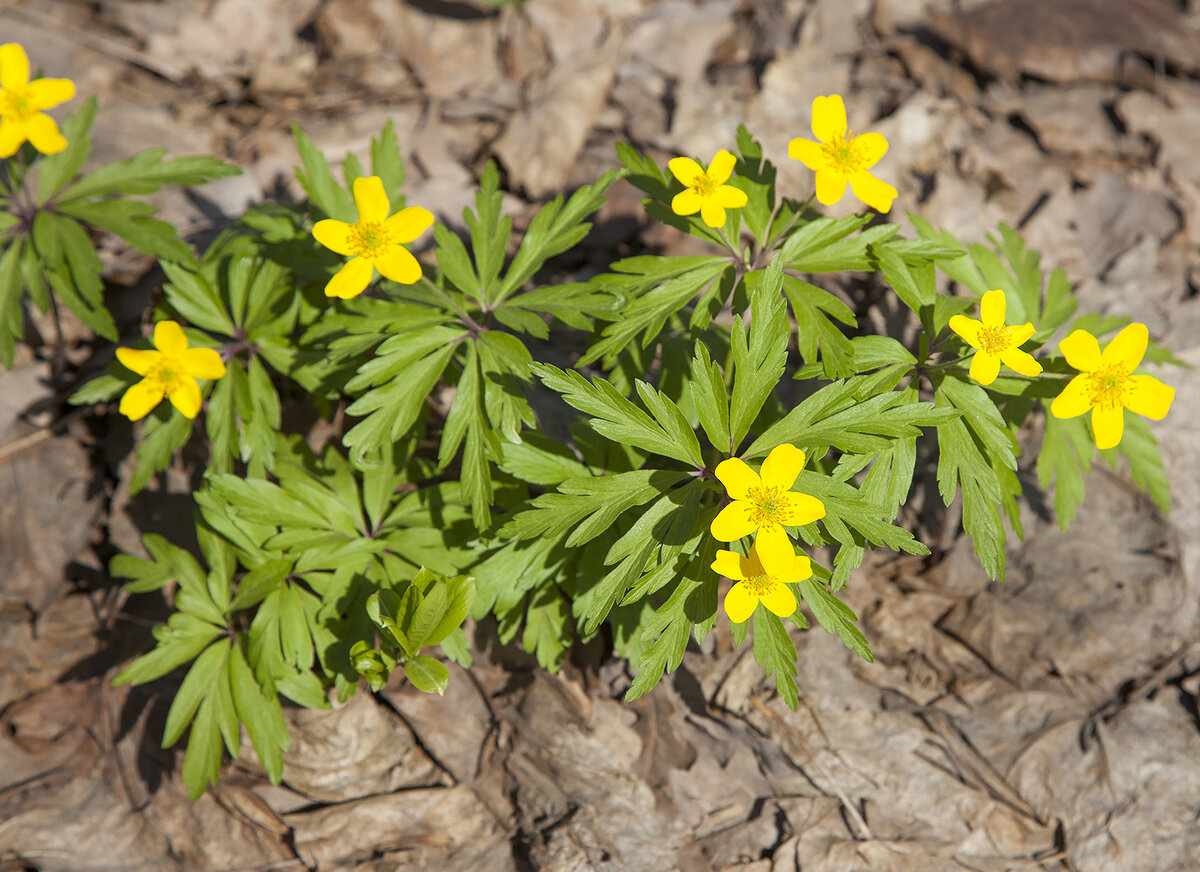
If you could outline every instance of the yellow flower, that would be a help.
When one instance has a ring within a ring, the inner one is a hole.
[[[0,158],[10,158],[27,139],[42,154],[52,154],[62,151],[67,144],[55,121],[42,111],[73,98],[76,91],[72,80],[43,78],[29,82],[29,65],[26,53],[18,43],[0,44]]]
[[[1120,331],[1101,352],[1096,337],[1083,330],[1075,330],[1058,344],[1069,364],[1080,371],[1051,404],[1051,413],[1057,418],[1073,418],[1092,409],[1092,425],[1097,446],[1103,450],[1120,444],[1123,433],[1123,408],[1157,421],[1165,417],[1174,399],[1175,390],[1152,376],[1131,374],[1142,361],[1148,342],[1148,328],[1143,324],[1133,322]]]
[[[815,97],[812,106],[812,131],[818,142],[796,137],[789,142],[788,157],[802,161],[806,167],[815,171],[815,189],[817,200],[826,206],[840,201],[848,182],[855,196],[880,213],[887,213],[898,193],[895,188],[872,175],[869,171],[887,152],[888,142],[880,133],[867,133],[855,136],[848,129],[845,108],[841,95]]]
[[[761,601],[771,612],[781,617],[790,617],[797,608],[796,597],[786,585],[808,579],[812,574],[811,563],[806,555],[793,555],[793,562],[776,573],[768,573],[762,563],[753,544],[747,557],[728,550],[719,550],[711,566],[714,571],[737,582],[728,592],[724,601],[724,609],[731,622],[742,623],[750,617]]]
[[[761,478],[740,458],[727,458],[716,467],[715,474],[733,500],[713,519],[710,530],[716,540],[730,542],[758,531],[754,546],[771,573],[778,575],[786,571],[796,554],[782,525],[802,526],[825,516],[825,507],[817,498],[790,490],[805,462],[805,454],[793,445],[783,444],[773,449],[761,466]]]
[[[985,292],[980,303],[981,321],[959,315],[951,316],[948,326],[978,352],[972,358],[969,375],[983,385],[990,385],[996,378],[1002,363],[1022,375],[1033,377],[1042,372],[1042,366],[1029,354],[1018,348],[1036,332],[1031,322],[1018,326],[1005,326],[1006,298],[1003,291],[998,289]]]
[[[424,207],[408,207],[388,217],[390,206],[381,179],[375,176],[357,178],[352,186],[359,220],[352,224],[328,218],[317,222],[312,232],[319,243],[341,255],[354,257],[325,285],[326,296],[348,299],[362,293],[370,283],[376,270],[390,280],[403,284],[413,284],[422,277],[421,265],[401,244],[414,241],[433,223],[434,216]]]
[[[702,219],[711,228],[721,228],[726,222],[725,210],[745,206],[748,198],[745,192],[726,183],[731,176],[737,159],[727,150],[722,149],[714,157],[706,171],[695,160],[685,157],[677,157],[670,160],[668,166],[673,175],[687,187],[673,198],[671,208],[676,215],[687,216],[700,212]]]
[[[144,378],[125,392],[118,410],[134,421],[144,417],[166,396],[183,415],[190,419],[198,414],[201,404],[201,393],[197,379],[219,380],[225,373],[225,367],[217,350],[209,348],[189,348],[187,339],[178,323],[168,320],[155,324],[153,343],[156,350],[118,348],[115,355],[122,364]]]

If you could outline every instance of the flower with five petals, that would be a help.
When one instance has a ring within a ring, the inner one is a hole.
[[[55,121],[43,111],[70,99],[75,95],[75,85],[71,80],[44,78],[29,81],[29,63],[26,53],[18,43],[0,44],[0,159],[14,155],[24,142],[28,141],[42,154],[52,154],[62,151],[67,144]]]
[[[352,224],[328,218],[314,224],[312,232],[317,241],[338,254],[352,257],[325,286],[326,296],[348,299],[363,293],[373,278],[376,270],[388,279],[403,284],[413,284],[422,277],[421,265],[402,244],[414,241],[434,222],[434,216],[424,207],[408,207],[388,217],[390,205],[380,176],[355,178],[353,192],[359,219]]]
[[[793,562],[774,573],[768,573],[762,564],[754,544],[746,557],[728,550],[718,550],[711,566],[714,571],[736,582],[726,595],[723,608],[731,622],[742,623],[752,615],[760,602],[769,610],[780,617],[790,617],[797,609],[797,600],[786,583],[797,583],[812,576],[811,562],[806,555],[793,555]]]
[[[215,380],[224,376],[226,369],[218,352],[211,348],[190,348],[187,338],[176,321],[157,322],[154,331],[154,349],[117,348],[116,356],[122,364],[144,378],[127,390],[121,400],[119,412],[136,421],[148,414],[166,396],[187,419],[195,418],[201,408],[201,392],[197,379]]]
[[[1018,326],[1005,325],[1006,297],[1001,289],[986,291],[980,302],[981,321],[956,314],[949,319],[949,328],[976,350],[969,369],[970,376],[982,385],[990,385],[996,379],[1002,363],[1022,375],[1032,377],[1042,372],[1042,366],[1029,354],[1018,348],[1036,332],[1031,322]]]
[[[1058,344],[1069,364],[1080,371],[1051,403],[1050,411],[1057,418],[1073,418],[1091,410],[1092,427],[1098,449],[1117,447],[1123,435],[1124,408],[1157,421],[1165,417],[1174,399],[1174,389],[1151,375],[1132,374],[1144,357],[1148,342],[1148,328],[1142,323],[1132,323],[1123,328],[1107,345],[1102,352],[1095,336],[1083,330],[1075,330]]]
[[[894,187],[878,179],[869,171],[888,151],[887,139],[880,133],[853,134],[848,128],[844,102],[839,94],[815,97],[812,106],[812,132],[818,142],[798,137],[791,140],[788,147],[788,156],[803,162],[806,167],[815,171],[815,189],[817,201],[825,205],[832,205],[840,200],[848,183],[855,196],[880,213],[888,212],[898,192]]]
[[[713,520],[709,529],[717,541],[731,542],[757,531],[754,545],[762,563],[772,575],[782,575],[792,564],[796,554],[783,526],[803,526],[825,516],[825,508],[820,499],[790,490],[805,462],[805,453],[791,444],[782,444],[773,449],[762,464],[761,475],[754,472],[741,458],[728,458],[716,467],[715,474],[733,500]]]
[[[731,176],[737,160],[729,151],[723,149],[716,154],[706,170],[693,159],[686,157],[677,157],[670,160],[668,166],[673,175],[686,186],[684,190],[675,195],[671,204],[672,210],[676,215],[687,216],[699,212],[706,225],[713,228],[721,228],[726,222],[726,209],[739,208],[746,205],[748,198],[746,192],[726,183]]]

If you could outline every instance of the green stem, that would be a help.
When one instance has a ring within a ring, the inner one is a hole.
[[[484,328],[473,319],[467,311],[456,305],[447,293],[430,280],[423,274],[420,280],[438,295],[447,305],[451,309],[456,313],[466,326],[476,333],[484,332]]]

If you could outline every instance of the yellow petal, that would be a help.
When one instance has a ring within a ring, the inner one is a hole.
[[[183,377],[172,380],[167,389],[167,395],[173,406],[189,419],[194,419],[200,410],[201,404],[201,393],[197,382],[194,378]]]
[[[816,139],[824,144],[837,137],[844,137],[847,132],[847,121],[844,103],[842,97],[837,94],[826,96],[819,96],[814,99],[812,105],[812,122],[811,129]]]
[[[774,448],[763,463],[760,472],[762,484],[768,488],[777,488],[789,492],[805,463],[805,453],[790,443],[783,443]]]
[[[750,534],[758,527],[752,516],[752,507],[749,502],[737,500],[723,508],[713,520],[710,526],[710,532],[715,539],[722,542],[732,542]]]
[[[1021,375],[1033,377],[1044,371],[1042,365],[1028,353],[1013,346],[1000,353],[1000,360],[1003,364]]]
[[[153,342],[156,348],[166,356],[172,358],[180,358],[188,348],[188,341],[182,329],[178,323],[172,320],[159,321],[155,326]]]
[[[722,549],[717,551],[711,568],[720,575],[735,580],[742,580],[745,576],[742,570],[742,563],[745,559],[743,556],[728,550]]]
[[[1101,355],[1098,342],[1094,336],[1079,328],[1059,342],[1059,348],[1069,365],[1082,372],[1091,372],[1101,367]]]
[[[59,78],[44,78],[33,81],[29,85],[31,96],[31,102],[34,108],[41,110],[47,109],[72,99],[75,94],[75,83],[69,79]]]
[[[1142,361],[1148,344],[1148,330],[1145,324],[1131,323],[1121,330],[1108,344],[1102,353],[1102,363],[1106,365],[1118,364],[1126,373],[1132,372]]]
[[[854,137],[852,143],[856,154],[862,162],[861,165],[863,169],[869,169],[885,155],[889,147],[886,137],[882,134],[875,132],[869,132]]]
[[[14,119],[0,119],[0,158],[7,158],[12,156],[26,140],[25,124]]]
[[[1010,327],[1010,347],[1017,348],[1034,335],[1036,329],[1030,321],[1022,325]]]
[[[746,205],[748,201],[748,197],[746,193],[737,187],[730,185],[721,185],[713,194],[712,200],[715,204],[724,208],[740,208]]]
[[[980,303],[981,323],[985,326],[997,327],[1005,325],[1006,305],[1006,299],[1004,290],[988,290],[982,297]]]
[[[891,185],[879,179],[866,170],[861,170],[849,177],[849,182],[856,197],[876,211],[882,214],[890,211],[893,201],[898,195],[897,189]]]
[[[718,151],[709,165],[707,174],[710,179],[718,184],[723,184],[730,178],[736,165],[736,157],[727,150],[723,149]]]
[[[183,372],[192,377],[213,380],[219,379],[225,375],[226,368],[218,351],[211,348],[190,348],[180,357]]]
[[[391,217],[387,219],[386,224],[391,239],[396,242],[407,243],[414,241],[430,227],[434,221],[434,216],[429,210],[419,206],[412,206],[401,210]]]
[[[686,157],[677,157],[668,161],[668,167],[677,180],[686,186],[691,186],[698,176],[704,176],[704,170],[694,159]]]
[[[813,574],[811,562],[809,558],[804,554],[797,555],[793,569],[783,580],[790,582],[798,582],[810,578]]]
[[[785,584],[776,582],[773,588],[761,598],[761,602],[772,612],[780,617],[788,617],[795,613],[797,605],[796,599],[793,593]]]
[[[970,366],[969,373],[971,377],[982,385],[990,385],[996,378],[999,372],[1001,360],[999,356],[981,351],[977,351],[973,357]]]
[[[164,355],[157,350],[143,349],[134,349],[121,347],[116,349],[116,356],[122,365],[139,375],[146,375],[152,368],[163,360]]]
[[[381,178],[377,176],[370,176],[356,178],[353,185],[353,194],[360,223],[384,222],[388,218],[389,204]]]
[[[746,499],[750,488],[759,487],[762,483],[760,477],[740,458],[733,457],[722,461],[714,471],[715,477],[724,485],[729,496],[734,500]]]
[[[360,256],[354,258],[344,265],[331,279],[325,287],[325,296],[347,299],[354,297],[363,292],[370,283],[374,274],[374,269],[370,261]]]
[[[714,228],[719,228],[724,226],[726,219],[726,213],[724,208],[714,202],[712,198],[708,198],[702,202],[701,209],[701,215],[702,219],[707,226]]]
[[[758,598],[751,593],[745,583],[738,581],[728,592],[724,600],[724,608],[730,621],[734,623],[743,623],[752,615],[758,603]]]
[[[747,557],[743,558],[741,566],[743,577],[750,578],[761,576],[766,574],[759,556],[756,543],[752,543]]]
[[[49,115],[38,113],[28,118],[25,122],[25,133],[30,143],[41,153],[47,155],[56,154],[66,148],[67,144],[56,123]]]
[[[782,501],[789,512],[788,521],[789,526],[803,526],[825,517],[826,512],[823,503],[817,498],[807,494],[791,492],[782,495]]]
[[[1123,433],[1123,408],[1119,406],[1105,409],[1098,406],[1092,410],[1092,425],[1097,447],[1101,449],[1113,448],[1120,443]]]
[[[419,263],[413,255],[403,247],[397,245],[389,248],[386,253],[373,259],[374,267],[388,279],[403,284],[412,284],[418,281],[422,275],[422,270]]]
[[[0,88],[14,88],[26,85],[29,81],[29,65],[27,56],[22,46],[16,43],[8,43],[0,46]]]
[[[948,325],[950,329],[974,348],[979,348],[979,330],[982,325],[980,321],[961,315],[954,315],[949,320]]]
[[[794,568],[795,552],[791,541],[781,526],[773,525],[760,528],[755,538],[754,547],[765,571],[769,575],[783,576]]]
[[[128,389],[123,396],[119,406],[119,412],[125,415],[132,421],[136,421],[148,414],[162,399],[164,395],[164,386],[160,379],[143,379]]]
[[[322,245],[340,255],[347,256],[354,254],[355,250],[350,243],[350,236],[355,225],[333,219],[323,219],[315,224],[312,230],[313,237]]]
[[[1160,420],[1165,417],[1174,399],[1175,389],[1152,376],[1146,375],[1134,375],[1129,377],[1131,390],[1126,408],[1135,413],[1156,420]]]
[[[1074,377],[1053,401],[1050,408],[1051,414],[1058,418],[1064,419],[1076,417],[1083,414],[1092,407],[1091,393],[1088,387],[1089,378],[1087,374],[1081,374]]]
[[[800,160],[807,168],[815,171],[826,166],[828,162],[824,152],[820,144],[807,139],[798,137],[791,140],[788,147],[788,158]]]
[[[844,194],[847,183],[846,177],[834,169],[819,169],[815,175],[815,189],[817,200],[824,205],[832,205],[838,202]]]
[[[676,194],[673,198],[671,206],[674,213],[678,215],[685,216],[694,214],[702,208],[704,201],[694,190],[688,188]]]

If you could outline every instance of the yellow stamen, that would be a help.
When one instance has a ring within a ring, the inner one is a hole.
[[[761,598],[770,594],[775,589],[775,582],[769,575],[763,574],[762,575],[752,576],[744,578],[741,583],[745,585],[749,593],[757,597]]]
[[[690,187],[697,195],[703,198],[707,198],[713,196],[720,185],[716,180],[711,177],[706,173],[702,173],[695,176]]]
[[[348,242],[354,254],[370,258],[383,254],[392,243],[388,231],[383,222],[359,222],[351,225]]]
[[[978,341],[980,350],[986,353],[996,355],[1006,350],[1011,346],[1010,328],[1006,326],[982,326],[979,331]]]
[[[1128,396],[1133,387],[1128,380],[1128,375],[1119,364],[1110,364],[1088,374],[1087,385],[1090,395],[1090,403],[1104,410],[1128,406]]]
[[[838,135],[822,145],[822,149],[831,168],[844,175],[851,175],[863,169],[866,162],[861,146],[854,143],[855,136],[849,130],[845,136]]]
[[[781,487],[756,487],[748,489],[747,500],[752,504],[752,519],[756,527],[783,524],[787,524],[792,514],[792,509],[782,497]]]
[[[0,89],[0,116],[11,118],[18,121],[26,121],[35,115],[39,114],[37,109],[33,108],[31,89],[27,86],[16,86]]]

